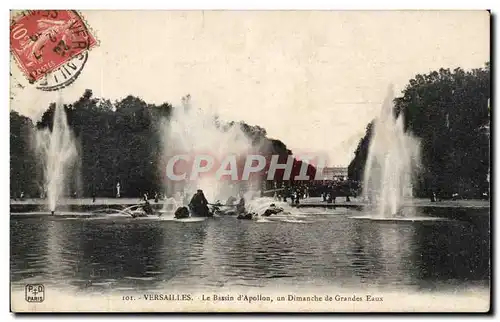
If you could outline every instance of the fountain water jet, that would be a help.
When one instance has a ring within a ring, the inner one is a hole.
[[[73,134],[68,124],[66,115],[60,94],[58,94],[58,98],[54,110],[52,130],[48,128],[36,131],[36,149],[40,156],[43,163],[44,187],[47,193],[48,206],[50,211],[55,211],[58,202],[62,196],[67,183],[68,172],[74,164],[78,154]]]
[[[249,213],[254,213],[258,216],[262,216],[267,209],[273,204],[278,207],[283,208],[283,212],[279,215],[287,214],[296,213],[296,208],[291,207],[287,202],[278,201],[270,197],[259,197],[249,201],[247,207]]]
[[[170,158],[177,154],[186,154],[193,157],[197,154],[209,154],[217,160],[221,160],[229,155],[242,156],[249,154],[253,150],[252,143],[239,126],[225,126],[219,122],[215,115],[201,109],[192,106],[189,95],[182,99],[182,106],[174,108],[169,120],[163,120],[161,131],[163,153],[162,157],[164,161],[159,163],[164,166]],[[230,181],[221,181],[207,173],[195,180],[175,181],[166,180],[165,187],[167,194],[172,196],[182,191],[186,194],[189,200],[196,189],[202,189],[208,201],[213,202],[218,199],[223,203],[231,196],[237,196],[239,191],[238,184]],[[189,172],[190,165],[186,168],[179,170]],[[165,173],[165,169],[161,169],[161,173]]]
[[[380,116],[375,120],[365,168],[363,189],[364,197],[368,199],[379,217],[388,218],[401,214],[403,204],[407,203],[411,206],[413,194],[412,182],[420,163],[420,145],[418,139],[404,130],[403,113],[396,117],[394,113],[393,101],[394,97],[392,84],[383,103]],[[410,211],[415,208],[408,207]]]

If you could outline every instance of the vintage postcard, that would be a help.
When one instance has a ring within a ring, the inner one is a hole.
[[[489,312],[491,273],[490,266],[490,12],[484,11],[82,11],[66,9],[10,11],[10,266],[11,312]]]

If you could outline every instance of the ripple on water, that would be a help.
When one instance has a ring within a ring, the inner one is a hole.
[[[400,222],[422,222],[427,221],[431,222],[450,221],[450,219],[439,217],[422,216],[410,217],[388,217],[386,218],[374,216],[368,216],[364,215],[366,216],[355,216],[349,217],[350,219],[363,220],[375,222],[385,222],[389,223],[391,222],[395,223]]]
[[[92,282],[91,285],[94,286],[101,286],[108,287],[112,285],[114,283],[110,282],[106,282],[102,281],[103,282]]]
[[[155,275],[159,275],[164,273],[161,271],[146,271],[145,274]]]
[[[285,219],[281,220],[282,222],[293,223],[300,223],[305,224],[312,223],[309,221],[300,220],[294,219]]]
[[[86,278],[92,271],[103,272],[103,278],[95,277],[96,289],[135,290],[142,288],[170,288],[174,284],[179,286],[194,285],[202,287],[221,283],[225,286],[238,285],[251,286],[266,285],[277,279],[276,285],[311,285],[315,283],[327,286],[350,284],[362,289],[367,285],[396,285],[400,290],[440,282],[450,285],[450,274],[462,284],[488,279],[488,215],[484,224],[472,229],[467,225],[444,223],[439,225],[397,224],[386,225],[353,220],[345,216],[331,215],[318,215],[307,210],[304,214],[265,218],[257,217],[255,221],[242,221],[232,217],[206,221],[200,225],[180,222],[138,221],[122,216],[106,222],[96,222],[52,221],[45,216],[35,220],[23,217],[11,218],[11,269],[12,283],[22,287],[31,281],[47,284],[71,285],[80,279],[79,286],[88,287]],[[350,216],[360,215],[360,212],[350,211]]]
[[[135,280],[148,281],[152,281],[156,279],[153,277],[144,277],[138,276],[140,277],[136,276],[126,276],[123,278],[130,280]]]

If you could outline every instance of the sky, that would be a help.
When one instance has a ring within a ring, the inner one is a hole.
[[[182,96],[190,94],[194,106],[219,114],[222,119],[240,121],[264,127],[270,137],[282,140],[292,151],[327,154],[329,166],[347,166],[368,123],[377,116],[389,85],[393,83],[397,96],[413,76],[442,68],[480,68],[490,59],[490,35],[489,14],[485,11],[80,11],[100,44],[90,51],[88,61],[78,79],[70,86],[56,93],[40,91],[29,84],[15,63],[11,61],[11,90],[14,96],[10,108],[36,120],[60,93],[66,103],[74,102],[89,87],[95,96],[118,100],[131,94],[151,103],[159,104],[166,102],[180,104]],[[16,87],[17,82],[25,88]]]

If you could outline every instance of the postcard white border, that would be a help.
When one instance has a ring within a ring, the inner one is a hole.
[[[356,1],[352,0],[336,1],[326,1],[314,0],[300,1],[294,0],[284,1],[258,0],[241,2],[235,1],[211,1],[207,3],[199,0],[169,1],[122,1],[111,3],[103,7],[102,1],[94,0],[89,0],[84,2],[72,2],[70,6],[80,9],[290,9],[342,9],[346,10],[365,9],[448,9],[480,9],[489,8],[498,13],[499,2],[478,0],[472,1],[447,1],[425,0],[408,2],[394,1]],[[66,1],[57,1],[49,0],[41,2],[32,0],[28,1],[5,1],[1,2],[3,17],[2,40],[0,44],[3,48],[0,52],[2,56],[1,63],[2,86],[1,87],[2,101],[8,105],[9,99],[8,72],[10,67],[8,58],[9,52],[8,14],[7,10],[11,9],[32,8],[40,8],[67,9],[70,3]],[[3,133],[0,137],[1,150],[6,151],[1,159],[0,172],[1,181],[0,186],[0,199],[5,209],[9,204],[9,153],[9,120],[8,116],[9,108],[7,107],[3,118],[0,118],[0,128]],[[1,280],[3,297],[7,303],[10,295],[9,278],[9,261],[4,257],[1,268],[3,277]],[[3,254],[9,254],[9,233],[5,231],[1,234]],[[1,315],[2,321],[10,321],[14,319],[13,315],[6,311],[6,302]],[[70,321],[71,317],[45,317],[45,321]],[[6,231],[9,226],[8,209],[3,215],[4,221],[3,226]],[[105,317],[89,316],[94,321],[108,321],[110,316]],[[257,320],[275,319],[279,317],[271,317],[256,316],[251,318]],[[155,318],[168,318],[169,320],[186,319],[181,317],[166,317],[156,316]],[[24,317],[25,320],[34,320],[38,317]],[[495,79],[495,90],[498,94],[498,83]],[[495,223],[495,232],[498,231],[498,219]],[[127,318],[126,316],[115,316],[114,318],[122,319]],[[344,319],[347,317],[333,316],[334,319]],[[193,320],[202,319],[198,317],[186,317]],[[387,319],[387,316],[379,316],[375,318]],[[497,123],[498,113],[495,113],[495,123]],[[360,321],[362,317],[358,316],[353,319]],[[142,320],[147,318],[140,316],[135,318]],[[495,144],[499,143],[495,134]],[[498,248],[494,246],[494,250],[498,253]],[[405,318],[417,318],[417,316],[411,317],[405,316]],[[213,316],[215,320],[221,316]],[[472,317],[465,317],[465,319],[472,319]],[[495,32],[495,41],[498,36]],[[495,180],[498,175],[495,171]],[[295,318],[304,318],[302,315]],[[231,316],[235,319],[241,317]]]

